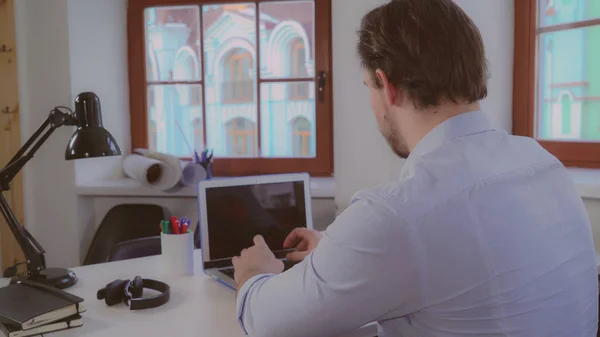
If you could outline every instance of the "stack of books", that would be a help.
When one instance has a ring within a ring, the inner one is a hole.
[[[83,299],[71,294],[39,283],[23,280],[0,289],[0,336],[4,335],[8,337],[22,337],[39,335],[82,326],[83,322],[80,314],[84,312]]]

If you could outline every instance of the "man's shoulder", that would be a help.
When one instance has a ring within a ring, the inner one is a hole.
[[[484,135],[476,136],[471,139],[462,139],[441,147],[412,163],[410,167],[405,167],[399,175],[399,180],[361,190],[354,195],[353,200],[367,200],[384,205],[394,210],[406,220],[416,219],[426,214],[439,205],[472,189],[491,179],[500,179],[506,184],[510,184],[513,177],[518,177],[517,172],[532,167],[553,167],[553,169],[564,169],[558,160],[544,149],[533,139],[498,133],[483,140]]]
[[[406,212],[405,208],[410,206],[411,201],[413,201],[417,198],[419,198],[416,186],[419,185],[418,181],[418,177],[411,177],[409,178],[402,178],[398,180],[363,189],[354,194],[351,203],[362,202],[366,202],[372,205],[372,207],[382,207],[388,209],[392,212],[400,217]]]

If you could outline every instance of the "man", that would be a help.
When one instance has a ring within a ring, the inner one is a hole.
[[[499,336],[530,337],[541,336],[580,337],[595,336],[598,311],[597,275],[591,227],[583,205],[563,165],[532,139],[517,137],[495,128],[478,104],[487,94],[487,73],[484,48],[480,33],[467,15],[451,0],[395,0],[372,11],[364,17],[359,34],[358,50],[365,72],[365,83],[369,89],[372,107],[381,131],[396,154],[406,159],[399,181],[357,193],[351,204],[323,234],[304,230],[294,231],[285,241],[285,247],[297,247],[291,258],[304,261],[284,273],[282,263],[273,256],[260,236],[255,238],[255,245],[234,258],[236,280],[239,286],[237,302],[240,324],[251,336],[336,336],[374,321],[378,322],[379,336]]]

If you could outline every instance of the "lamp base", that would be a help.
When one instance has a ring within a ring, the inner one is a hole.
[[[67,269],[61,268],[49,268],[41,271],[39,275],[34,276],[26,277],[26,279],[60,289],[65,289],[70,287],[77,283],[77,278],[75,273]]]

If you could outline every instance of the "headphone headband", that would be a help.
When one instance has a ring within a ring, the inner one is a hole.
[[[130,310],[137,310],[153,308],[160,306],[168,302],[170,297],[170,286],[163,282],[155,280],[149,279],[143,279],[143,287],[154,290],[160,292],[160,294],[154,297],[148,298],[131,298],[129,302],[130,302]]]

